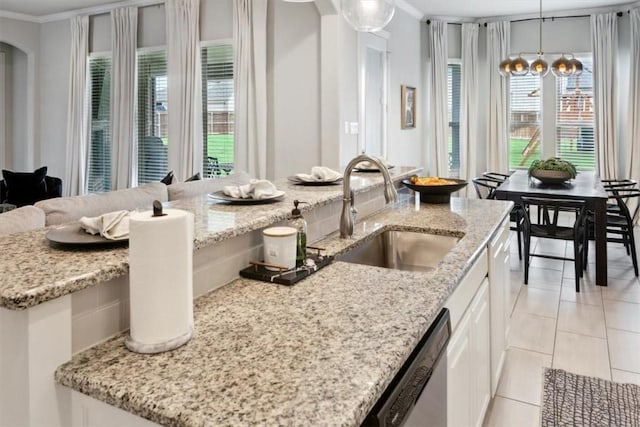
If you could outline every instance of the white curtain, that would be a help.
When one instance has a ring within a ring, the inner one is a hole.
[[[429,40],[428,47],[429,57],[428,74],[427,72],[429,112],[430,122],[428,129],[429,138],[428,142],[429,146],[428,153],[429,174],[444,177],[449,175],[448,136],[449,120],[448,122],[447,94],[448,49],[447,44],[447,22],[432,19],[428,27]]]
[[[618,146],[616,127],[617,114],[616,71],[618,38],[617,33],[617,18],[616,13],[591,15],[591,32],[593,59],[594,98],[595,108],[595,140],[598,157],[598,171],[601,178],[615,178],[619,177],[617,164]]]
[[[267,0],[234,0],[234,27],[233,32],[235,53],[234,62],[235,76],[234,80],[235,92],[235,166],[237,170],[244,170],[254,177],[266,179],[267,131],[266,70],[266,52]]]
[[[86,107],[87,97],[87,65],[89,20],[88,16],[76,16],[71,18],[71,39],[70,70],[67,127],[67,135],[66,158],[68,162],[63,185],[65,196],[84,194],[86,190],[86,174],[88,158],[88,112]]]
[[[487,164],[489,171],[503,173],[508,172],[509,168],[508,158],[509,144],[509,86],[508,79],[501,76],[498,72],[498,66],[501,61],[508,56],[510,49],[510,21],[501,21],[488,23],[487,33],[488,67],[489,82],[488,95],[489,93],[487,132]]]
[[[201,75],[201,64],[199,42],[199,0],[167,0],[165,4],[166,10],[168,90],[168,167],[180,181],[202,170],[203,164],[203,145]]]
[[[478,142],[478,93],[479,89],[478,60],[478,41],[479,29],[476,23],[463,23],[462,28],[462,48],[461,57],[462,63],[460,105],[460,178],[469,181],[477,175],[477,162],[476,149]],[[466,187],[465,191],[468,197],[475,197],[475,192]]]
[[[136,76],[137,22],[137,7],[113,9],[111,15],[111,44],[112,48],[111,97],[110,111],[111,115],[111,134],[112,138],[111,155],[111,190],[133,187],[133,183],[137,181],[133,175],[136,168],[132,165],[137,165],[135,143],[135,110]]]
[[[628,107],[627,130],[626,135],[629,154],[626,176],[636,180],[640,179],[640,138],[640,9],[634,9],[630,11],[630,31],[631,35],[630,56],[629,103]]]

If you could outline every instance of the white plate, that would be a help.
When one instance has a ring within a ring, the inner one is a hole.
[[[287,179],[291,182],[297,185],[319,186],[332,185],[339,184],[343,180],[342,176],[333,180],[325,181],[307,181],[300,178],[296,176],[289,176]]]
[[[260,199],[245,198],[247,199],[239,198],[234,198],[227,195],[222,191],[217,191],[208,195],[213,199],[225,201],[234,204],[247,204],[245,205],[259,204],[275,202],[280,200],[284,197],[285,193],[284,191],[278,191],[274,194],[275,195]]]
[[[375,167],[371,168],[359,168],[357,167],[353,169],[356,172],[380,172],[379,168]],[[392,169],[396,166],[392,165],[388,165],[387,167],[388,171],[390,169]]]

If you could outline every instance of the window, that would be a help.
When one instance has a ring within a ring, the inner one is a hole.
[[[449,172],[453,175],[457,175],[460,167],[460,98],[461,76],[461,63],[450,63],[448,66],[447,83],[448,115],[448,120],[449,124],[448,135]]]
[[[584,69],[582,75],[559,78],[549,75],[542,80],[538,77],[530,75],[510,77],[510,129],[509,162],[510,169],[528,168],[532,161],[544,157],[557,156],[573,163],[580,170],[595,170],[594,117],[592,59],[590,54],[576,56],[583,63]],[[551,62],[553,58],[546,58]]]
[[[138,79],[137,112],[138,158],[138,184],[160,181],[168,172],[168,125],[167,80],[167,60],[165,51],[138,52]]]
[[[234,88],[233,49],[230,44],[218,44],[202,47],[202,53],[203,127],[203,158],[204,162],[203,169],[205,177],[214,177],[224,173],[228,174],[234,169]]]
[[[88,191],[92,193],[109,191],[111,187],[111,163],[110,104],[111,58],[107,57],[89,57],[89,64],[89,121],[90,131],[88,177]]]
[[[556,80],[556,130],[557,136],[556,155],[574,164],[578,169],[587,170],[595,170],[594,119],[592,57],[578,57],[583,64],[584,69],[581,75]]]
[[[541,159],[541,108],[542,90],[540,77],[530,75],[510,77],[510,117],[509,148],[509,169],[527,168],[533,160]]]

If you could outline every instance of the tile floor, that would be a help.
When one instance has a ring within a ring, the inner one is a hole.
[[[506,361],[496,395],[487,411],[484,426],[538,426],[539,422],[543,367],[561,368],[571,372],[621,382],[640,383],[640,282],[634,275],[631,259],[620,244],[610,243],[608,247],[608,287],[599,287],[594,284],[595,271],[593,246],[589,249],[590,263],[578,295],[575,291],[573,262],[534,258],[530,268],[529,286],[523,284],[523,263],[518,259],[516,238],[514,233],[511,249],[511,284],[513,307]],[[541,240],[531,244],[536,253],[559,254],[566,253],[572,258],[572,243]]]

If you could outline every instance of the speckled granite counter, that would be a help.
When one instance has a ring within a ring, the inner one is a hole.
[[[336,254],[384,229],[401,229],[464,236],[432,273],[417,273],[336,262],[292,287],[240,279],[195,301],[195,337],[184,346],[172,352],[154,355],[142,355],[128,352],[121,336],[77,355],[55,372],[57,381],[76,390],[161,424],[174,426],[235,425],[359,425],[471,265],[479,255],[502,220],[509,214],[510,203],[496,201],[453,199],[450,205],[424,205],[413,203],[413,197],[405,197],[404,201],[357,224],[354,240],[344,240],[331,235],[320,243]]]
[[[52,247],[45,237],[47,229],[40,229],[29,232],[0,237],[0,272],[0,307],[21,310],[120,276],[128,272],[128,252],[126,244],[107,248],[70,248]],[[276,203],[249,206],[224,204],[204,196],[170,202],[168,206],[193,212],[195,216],[195,236],[194,247],[198,249],[272,224],[288,217],[294,199],[304,200],[310,204],[302,206],[303,212],[342,199],[342,185],[315,187],[297,186],[285,181],[276,181],[276,186],[286,192],[284,200]],[[357,173],[352,176],[352,187],[356,193],[384,185],[380,174]],[[414,173],[417,169],[409,167],[395,167],[390,172],[395,182]]]

